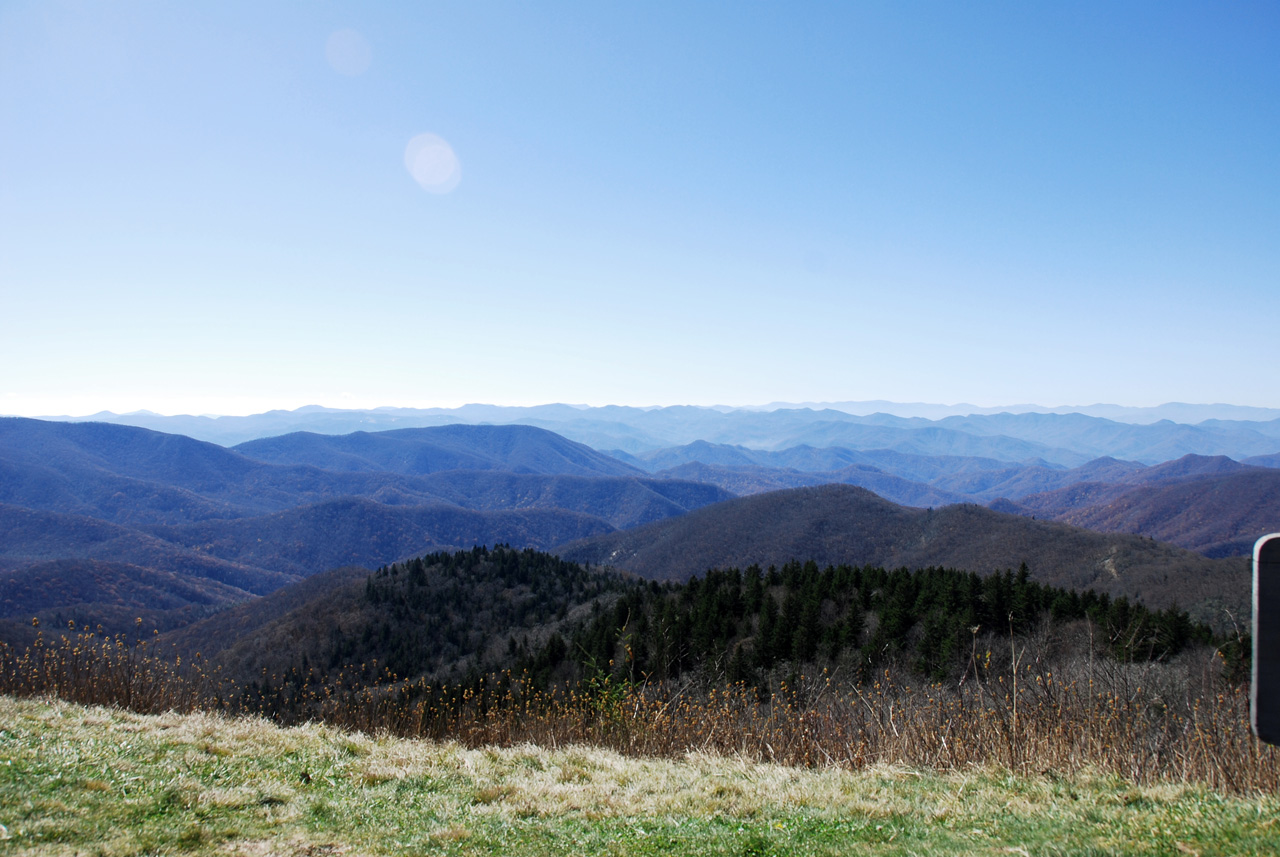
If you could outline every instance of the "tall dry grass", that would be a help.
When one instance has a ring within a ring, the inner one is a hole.
[[[75,702],[115,705],[141,712],[206,710],[264,715],[283,723],[318,721],[356,730],[455,740],[471,746],[533,743],[549,747],[586,743],[633,755],[678,756],[697,750],[789,764],[857,768],[882,762],[947,770],[995,763],[1020,774],[1067,774],[1087,768],[1117,774],[1137,783],[1168,781],[1202,783],[1229,793],[1274,792],[1280,785],[1280,753],[1251,736],[1247,687],[1224,680],[1220,654],[1205,650],[1188,652],[1172,662],[1127,663],[1079,655],[1054,666],[1011,643],[1003,658],[975,652],[962,679],[948,683],[921,683],[903,669],[888,668],[869,681],[856,682],[835,671],[774,682],[766,699],[759,687],[697,679],[663,683],[621,682],[603,671],[574,686],[538,689],[524,675],[500,674],[461,687],[403,681],[375,663],[349,668],[336,678],[322,681],[312,674],[265,675],[248,683],[234,683],[199,660],[185,660],[138,639],[102,638],[80,629],[21,650],[0,646],[0,692],[16,695],[50,694]]]

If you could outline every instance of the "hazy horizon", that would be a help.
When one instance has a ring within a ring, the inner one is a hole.
[[[598,404],[559,402],[540,402],[532,404],[504,404],[476,401],[444,405],[381,405],[370,407],[337,407],[314,402],[294,407],[279,407],[241,413],[175,411],[167,413],[145,408],[126,411],[104,408],[93,412],[44,414],[0,412],[0,416],[74,420],[106,415],[121,417],[133,416],[223,418],[244,418],[276,412],[293,413],[310,409],[344,412],[409,411],[456,411],[468,408],[529,409],[559,406],[584,410],[619,407],[641,410],[655,410],[673,407],[691,407],[725,411],[768,411],[791,408],[834,409],[857,415],[883,413],[899,416],[924,416],[931,419],[943,415],[1010,413],[1088,413],[1113,417],[1155,415],[1162,411],[1181,410],[1190,411],[1257,412],[1257,419],[1280,419],[1280,409],[1221,402],[1210,403],[1166,402],[1151,406],[1098,402],[1082,405],[1045,405],[1037,403],[1011,403],[999,405],[979,405],[968,402],[898,402],[886,400],[859,401],[775,402],[739,405],[720,403],[707,405],[682,402],[641,405],[613,402]],[[1234,418],[1248,420],[1250,416],[1238,416]]]

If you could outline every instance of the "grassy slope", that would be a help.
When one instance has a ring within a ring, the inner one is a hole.
[[[141,716],[114,710],[0,696],[0,854],[497,854],[1022,854],[1141,854],[1260,855],[1280,852],[1280,798],[1232,798],[1190,786],[1137,787],[1115,777],[1019,778],[994,768],[946,775],[881,766],[857,772],[794,769],[693,753],[682,761],[630,759],[591,748],[468,750],[456,745],[352,735],[316,725],[282,730],[261,721],[194,715]]]

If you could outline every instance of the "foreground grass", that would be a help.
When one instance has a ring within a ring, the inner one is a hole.
[[[575,854],[876,855],[1004,854],[1023,855],[1112,854],[1272,855],[1280,852],[1280,801],[1274,796],[1230,797],[1196,786],[1136,786],[1116,776],[1017,777],[996,768],[941,774],[887,766],[858,771],[799,769],[698,754],[679,760],[635,759],[588,747],[467,749],[455,744],[369,737],[315,725],[280,730],[264,721],[199,714],[144,716],[112,709],[0,696],[0,855],[218,854],[223,855]]]

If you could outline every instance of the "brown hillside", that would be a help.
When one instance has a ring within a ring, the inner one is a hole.
[[[1065,514],[1059,519],[1071,524],[1105,532],[1137,533],[1212,556],[1249,555],[1258,536],[1280,530],[1280,471],[1251,469],[1227,475],[1165,485],[1144,486],[1130,490],[1111,500]]]
[[[251,598],[251,593],[207,578],[121,563],[84,559],[67,559],[29,564],[0,559],[0,639],[22,646],[34,638],[33,618],[48,635],[67,633],[70,620],[107,635],[124,634],[132,638],[139,634],[147,637],[200,619],[228,605]]]
[[[176,630],[165,635],[163,643],[175,645],[179,650],[193,654],[197,652],[209,659],[240,641],[256,638],[264,627],[311,604],[313,613],[320,610],[319,605],[334,605],[345,600],[335,595],[354,585],[361,584],[372,573],[369,569],[351,566],[320,573],[261,597],[224,610],[196,624]],[[282,657],[292,657],[291,653],[281,651]]]
[[[208,555],[140,531],[83,516],[36,511],[0,504],[0,558],[7,568],[15,569],[62,559],[96,560],[131,565],[157,572],[205,578],[256,594],[268,592],[295,579],[293,575],[271,571],[236,561]]]
[[[952,566],[981,573],[1028,564],[1035,579],[1058,586],[1095,589],[1115,595],[1135,596],[1155,607],[1176,602],[1203,618],[1221,623],[1223,607],[1242,617],[1250,595],[1247,562],[1239,558],[1216,560],[1139,536],[1097,533],[1064,524],[1009,515],[968,504],[925,510],[900,507],[858,487],[832,485],[760,494],[702,508],[682,517],[565,545],[559,550],[566,559],[610,565],[652,579],[685,579],[712,567],[781,565],[791,559],[813,559],[823,565],[841,563],[895,567]]]

